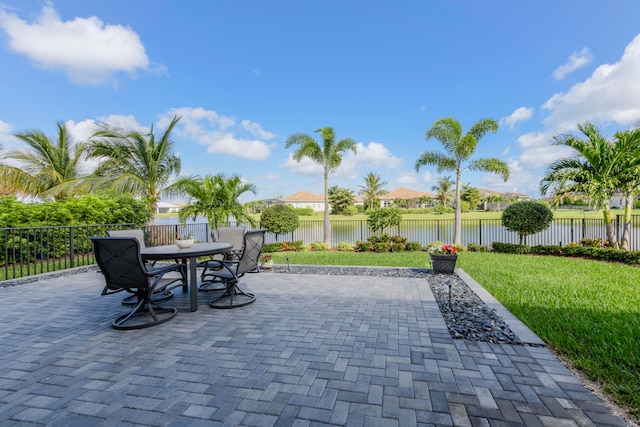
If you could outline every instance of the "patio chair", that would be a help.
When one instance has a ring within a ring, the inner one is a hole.
[[[144,231],[141,229],[124,229],[120,230],[108,230],[107,233],[109,237],[135,237],[138,241],[141,249],[146,248]],[[163,286],[161,291],[156,292],[153,296],[153,300],[156,302],[164,301],[173,297],[173,291],[167,288],[167,286],[180,282],[182,284],[186,283],[187,278],[186,276],[179,278],[173,278]],[[137,305],[135,294],[131,296],[124,298],[122,302],[125,305]],[[102,294],[103,295],[119,292],[118,290],[110,290],[106,284]],[[154,266],[157,261],[153,261],[151,265]]]
[[[216,261],[218,264],[217,268],[207,269],[205,272],[204,277],[214,283],[221,283],[225,285],[220,295],[215,296],[209,301],[209,305],[214,308],[225,309],[240,307],[253,303],[256,298],[254,294],[242,291],[238,285],[241,277],[246,273],[257,268],[259,259],[263,249],[266,229],[248,231],[244,236],[244,249],[241,256],[238,260],[224,260]]]
[[[205,280],[204,276],[208,269],[218,269],[223,268],[219,262],[221,260],[233,261],[237,260],[241,257],[244,245],[245,227],[219,227],[216,239],[212,232],[212,236],[216,241],[230,243],[234,246],[228,254],[214,256],[209,260],[201,262],[197,266],[203,268],[203,270],[201,277],[201,283],[198,287],[199,290],[208,292],[224,290],[226,288],[217,286],[214,282]]]
[[[172,264],[160,267],[146,267],[140,255],[140,244],[136,237],[91,237],[93,244],[96,261],[105,278],[107,289],[114,291],[124,290],[133,294],[136,300],[136,305],[133,311],[118,317],[112,322],[112,326],[116,329],[124,330],[145,328],[163,323],[173,318],[177,313],[177,308],[162,307],[150,298],[161,289],[161,280],[167,272],[177,271],[186,276],[185,266],[181,264]]]

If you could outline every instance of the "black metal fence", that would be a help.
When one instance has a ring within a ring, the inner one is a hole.
[[[91,236],[106,235],[108,230],[134,228],[134,224],[101,224],[72,226],[8,228],[0,228],[0,281],[93,264]],[[568,218],[555,220],[547,230],[528,237],[526,243],[530,245],[561,245],[586,239],[601,239],[603,243],[607,239],[603,219]],[[440,220],[403,220],[399,226],[384,232],[405,237],[410,241],[419,243],[424,246],[434,241],[453,243],[454,219]],[[489,245],[495,241],[510,243],[519,243],[519,235],[502,227],[500,219],[462,219],[461,243],[465,245],[472,243]],[[173,244],[177,235],[191,234],[197,240],[207,242],[213,240],[207,223],[193,223],[184,225],[150,225],[144,228],[146,241],[149,246]],[[359,240],[366,240],[372,235],[365,220],[332,220],[332,247],[342,242],[354,243]],[[267,233],[266,242],[302,240],[306,244],[323,240],[323,220],[304,220],[296,231],[276,236],[272,233]],[[630,250],[640,250],[640,215],[633,215],[630,242]],[[615,224],[619,236],[622,232],[622,217],[618,216]]]

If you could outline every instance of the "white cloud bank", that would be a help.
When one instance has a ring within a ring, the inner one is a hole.
[[[500,119],[499,124],[508,126],[512,128],[518,123],[529,119],[533,116],[534,110],[533,108],[519,107],[510,115],[506,117]]]
[[[166,127],[175,115],[182,117],[172,132],[177,136],[197,143],[206,146],[208,154],[226,154],[249,160],[258,161],[265,160],[270,154],[273,145],[266,140],[273,139],[276,135],[263,129],[260,124],[246,120],[238,121],[233,117],[220,115],[214,111],[201,108],[182,107],[170,111],[161,117],[158,126]]]
[[[569,74],[591,62],[593,58],[593,56],[589,49],[585,47],[578,52],[573,52],[568,59],[567,63],[564,64],[557,68],[552,74],[555,79],[560,80],[564,79]]]
[[[38,66],[45,69],[62,70],[73,82],[83,84],[100,84],[114,80],[114,74],[124,72],[134,75],[138,70],[165,71],[162,65],[151,65],[139,36],[130,28],[119,25],[106,25],[98,17],[78,18],[64,22],[51,4],[46,3],[36,21],[32,23],[27,22],[16,15],[0,9],[0,26],[8,36],[9,47],[16,53],[26,56]]]

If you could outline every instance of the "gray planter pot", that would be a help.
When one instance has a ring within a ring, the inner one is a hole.
[[[431,262],[433,270],[438,274],[453,274],[455,267],[458,255],[442,254],[430,254]]]

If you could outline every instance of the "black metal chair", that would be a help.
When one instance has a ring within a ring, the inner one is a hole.
[[[266,229],[248,231],[244,236],[244,249],[239,260],[230,260],[210,261],[210,267],[203,274],[203,279],[215,283],[220,283],[225,286],[220,295],[215,296],[209,301],[209,305],[214,308],[226,309],[240,307],[253,303],[256,298],[254,294],[242,291],[238,286],[240,278],[246,273],[257,268],[259,259],[263,249]],[[214,261],[218,265],[213,265]]]
[[[222,260],[231,261],[236,261],[240,259],[244,246],[245,227],[218,227],[217,236],[212,232],[212,236],[216,242],[220,242],[231,243],[233,246],[229,252],[223,255],[216,255],[205,261],[198,263],[198,267],[203,269],[201,276],[201,283],[198,287],[199,291],[211,292],[224,290],[226,287],[221,287],[214,281],[204,279],[206,272],[211,269],[219,269],[223,266],[218,262]]]
[[[135,237],[91,237],[97,264],[105,278],[106,286],[110,292],[105,294],[118,292],[123,290],[133,294],[137,300],[134,310],[127,314],[121,316],[112,322],[113,328],[124,330],[145,328],[163,323],[173,318],[177,313],[177,308],[162,307],[152,300],[154,293],[162,290],[161,282],[164,275],[172,271],[177,271],[186,276],[184,264],[172,264],[160,267],[147,268],[140,255],[140,243]]]
[[[186,283],[187,277],[186,276],[179,278],[175,278],[171,280],[163,286],[153,296],[153,301],[156,302],[164,301],[173,297],[173,291],[167,286],[169,285],[176,284],[170,288],[174,288],[183,284]],[[140,229],[123,229],[119,230],[108,230],[107,233],[109,237],[135,237],[138,241],[140,245],[140,249],[144,249],[146,247],[144,230]],[[125,305],[136,305],[137,303],[135,295],[131,295],[123,299],[122,303]],[[116,291],[110,291],[106,285],[102,294],[103,295],[118,292]],[[151,266],[155,266],[156,261],[151,262]]]

